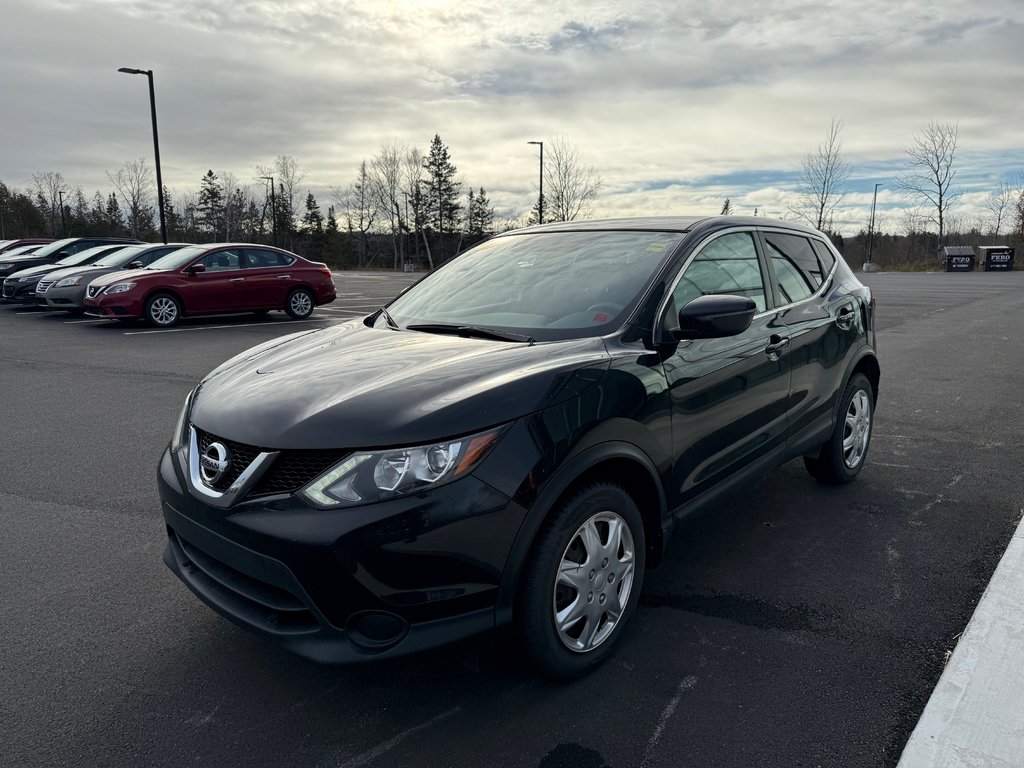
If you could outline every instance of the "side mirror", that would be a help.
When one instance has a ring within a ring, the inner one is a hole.
[[[137,260],[128,264],[126,268],[136,269],[141,268],[144,266],[143,262]]]
[[[734,295],[705,295],[692,300],[679,311],[679,328],[672,331],[672,335],[678,339],[721,338],[740,334],[749,327],[756,312],[756,304],[751,298]]]
[[[200,263],[190,265],[185,271],[190,274],[196,274],[201,273],[206,271],[205,265]]]

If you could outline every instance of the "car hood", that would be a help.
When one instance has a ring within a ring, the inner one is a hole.
[[[577,396],[596,385],[611,362],[602,338],[596,337],[531,345],[418,332],[368,328],[359,321],[266,343],[225,363],[203,381],[194,399],[191,420],[197,427],[223,438],[271,449],[362,448],[410,446],[482,430]]]
[[[86,265],[77,267],[67,267],[61,268],[50,273],[48,277],[54,281],[58,281],[65,278],[81,276],[84,278],[100,276],[120,269],[116,267],[98,267]]]
[[[167,270],[156,270],[140,268],[141,269],[117,269],[111,273],[102,275],[93,281],[94,284],[100,286],[108,286],[112,284],[146,278],[162,274]]]
[[[62,269],[62,267],[56,267],[51,264],[44,264],[22,269],[11,273],[8,277],[15,278],[20,278],[33,276],[36,277],[41,277],[57,269]]]

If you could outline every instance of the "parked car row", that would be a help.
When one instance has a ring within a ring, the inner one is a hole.
[[[157,327],[171,327],[184,316],[283,310],[296,320],[308,317],[316,306],[334,301],[336,292],[329,268],[323,263],[309,261],[295,254],[267,246],[243,244],[151,244],[115,238],[75,238],[52,242],[33,253],[14,256],[0,255],[0,275],[3,279],[2,303],[34,306],[109,319],[122,320],[143,319]]]

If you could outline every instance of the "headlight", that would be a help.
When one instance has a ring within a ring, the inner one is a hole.
[[[37,283],[40,279],[38,275],[34,275],[28,276],[18,278],[18,283],[23,283],[31,281],[36,281]]]
[[[172,452],[176,452],[187,443],[186,435],[188,423],[188,415],[191,409],[192,401],[195,394],[195,389],[188,394],[171,437],[170,448]]]
[[[14,263],[4,263],[0,265],[0,270],[13,270],[17,264]]]
[[[501,427],[466,437],[408,448],[354,453],[302,489],[298,494],[318,508],[335,508],[367,503],[414,493],[427,487],[440,485],[458,479],[472,470],[497,441],[505,428]]]
[[[81,275],[76,277],[68,277],[60,280],[52,286],[55,288],[67,287],[76,286],[80,284],[82,280]]]
[[[136,282],[124,282],[112,285],[106,288],[103,292],[104,294],[109,295],[117,294],[129,291],[136,286]]]

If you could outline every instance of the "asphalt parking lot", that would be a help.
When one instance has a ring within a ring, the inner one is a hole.
[[[0,307],[0,382],[5,430],[0,450],[0,639],[0,764],[15,766],[528,766],[540,768],[652,766],[893,766],[1024,510],[1022,428],[1024,272],[1007,273],[863,275],[878,298],[878,342],[883,374],[871,454],[858,482],[840,489],[819,487],[795,461],[677,533],[665,564],[648,574],[639,610],[611,662],[584,680],[556,685],[537,676],[517,659],[500,633],[423,655],[359,667],[321,668],[263,644],[210,611],[170,574],[160,559],[165,539],[155,488],[156,463],[189,389],[211,368],[235,353],[274,336],[365,315],[419,275],[337,273],[339,299],[302,324],[275,313],[265,321],[245,317],[187,322],[165,331]]]

